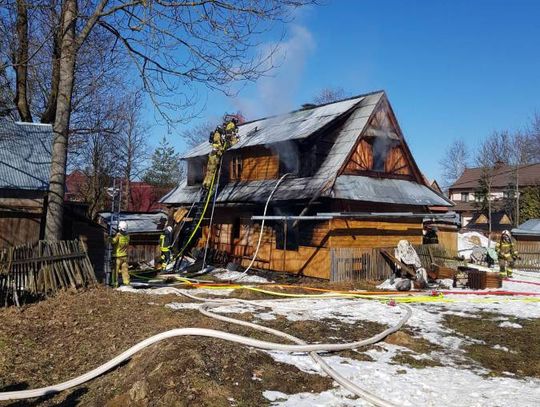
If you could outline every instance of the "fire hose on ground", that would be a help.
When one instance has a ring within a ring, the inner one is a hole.
[[[174,289],[178,293],[192,299],[204,302],[199,309],[202,314],[215,319],[248,327],[287,339],[296,343],[293,345],[259,340],[218,330],[199,328],[180,328],[166,331],[148,338],[138,343],[104,364],[82,375],[62,383],[37,389],[6,392],[0,392],[0,400],[11,400],[33,398],[51,395],[78,386],[99,376],[118,366],[129,359],[136,353],[155,343],[171,338],[181,336],[200,336],[221,339],[260,349],[289,352],[307,352],[332,379],[357,396],[377,406],[386,407],[394,405],[361,388],[340,374],[327,364],[317,353],[353,349],[376,343],[393,333],[398,331],[408,320],[412,314],[412,309],[406,305],[397,305],[406,311],[398,323],[374,336],[364,340],[338,344],[309,344],[291,335],[274,329],[212,313],[207,309],[213,306],[221,306],[233,303],[247,303],[254,306],[253,302],[237,299],[205,299],[188,294],[180,290]]]

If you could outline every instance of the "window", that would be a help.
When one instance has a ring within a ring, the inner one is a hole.
[[[243,161],[241,156],[240,155],[235,155],[231,160],[230,180],[240,180],[241,178],[243,166]]]
[[[470,201],[469,200],[469,193],[467,192],[462,192],[461,195],[461,201],[466,202]]]
[[[239,239],[240,237],[240,228],[241,224],[240,223],[240,218],[235,218],[234,221],[232,228],[232,238],[235,239]]]
[[[277,221],[274,226],[276,237],[276,249],[283,250],[285,245],[285,249],[288,250],[298,251],[299,245],[299,232],[298,225],[295,227],[293,227],[293,222],[286,221],[286,225],[281,221]]]

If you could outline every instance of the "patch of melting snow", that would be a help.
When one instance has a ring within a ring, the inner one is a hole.
[[[517,328],[515,329],[523,328],[522,325],[521,325],[517,323],[513,323],[509,321],[504,321],[506,322],[503,322],[498,325],[499,327],[508,328]]]
[[[228,296],[232,293],[233,289],[223,289],[217,290],[201,288],[189,289],[181,289],[170,287],[146,288],[136,288],[129,286],[122,286],[116,289],[116,290],[124,292],[136,293],[140,294],[161,295],[169,295],[167,294],[180,295],[175,291],[178,290],[193,295],[200,295],[202,294],[207,295],[209,294],[219,296]]]
[[[266,283],[273,282],[269,280],[260,276],[254,275],[245,274],[242,272],[226,270],[227,269],[217,269],[211,273],[212,276],[220,280],[231,280],[235,281],[239,278],[238,283]]]
[[[387,344],[370,349],[366,353],[373,358],[373,362],[360,361],[333,355],[325,356],[324,360],[340,373],[367,390],[397,405],[404,406],[426,405],[431,406],[512,406],[518,400],[520,406],[535,406],[540,396],[540,380],[536,379],[520,380],[506,377],[486,378],[470,370],[459,369],[454,367],[429,367],[422,369],[416,369],[390,363],[400,348]],[[346,391],[336,388],[319,394],[301,393],[290,395],[284,400],[282,393],[279,399],[270,400],[273,406],[293,406],[332,405],[339,406],[366,405],[359,400],[351,400]],[[308,373],[321,374],[319,370],[307,355],[289,354],[277,352],[269,352],[275,360],[293,365]]]
[[[201,303],[182,303],[172,302],[174,303],[169,303],[165,305],[167,307],[175,310],[188,309],[198,309],[201,305]]]
[[[506,352],[513,353],[517,353],[516,351],[512,351],[508,348],[504,346],[502,346],[498,344],[495,345],[491,347],[494,349],[499,350]]]

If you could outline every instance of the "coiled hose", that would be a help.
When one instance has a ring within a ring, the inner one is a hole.
[[[411,308],[405,305],[397,305],[407,311],[397,324],[370,338],[361,341],[339,344],[308,344],[300,339],[280,331],[255,324],[215,314],[208,310],[212,305],[217,306],[227,305],[233,303],[247,303],[251,305],[257,305],[252,302],[238,299],[207,299],[194,296],[177,289],[172,289],[177,293],[195,300],[204,302],[198,310],[204,315],[223,321],[245,326],[290,340],[297,344],[294,345],[263,341],[226,332],[211,329],[199,328],[182,328],[166,331],[148,338],[140,342],[104,364],[82,375],[62,383],[37,389],[6,392],[0,392],[0,400],[10,400],[40,397],[53,394],[78,386],[103,374],[129,359],[136,353],[153,344],[166,339],[179,336],[200,336],[221,339],[265,350],[275,350],[289,352],[309,352],[310,356],[320,365],[323,370],[337,382],[356,395],[377,406],[388,407],[393,405],[362,389],[341,375],[328,365],[316,352],[336,351],[356,348],[378,342],[388,335],[397,331],[402,327],[412,314]]]

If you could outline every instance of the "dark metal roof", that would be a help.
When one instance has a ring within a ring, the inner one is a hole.
[[[517,227],[517,228],[512,229],[511,233],[518,236],[522,235],[529,236],[540,236],[540,219],[530,219]]]
[[[416,205],[425,206],[452,206],[452,202],[436,193],[427,187],[418,183],[406,180],[399,179],[375,178],[363,176],[344,175],[337,177],[333,190],[333,197],[341,199],[398,204]]]
[[[369,104],[366,98],[375,99],[370,96],[382,96],[384,92],[380,91],[372,94],[361,95],[356,97],[307,109],[298,110],[286,114],[273,117],[260,119],[255,121],[249,122],[239,126],[239,143],[229,149],[233,150],[251,146],[272,144],[282,142],[287,140],[302,139],[307,137],[348,112],[358,105],[367,107]],[[211,147],[208,142],[204,142],[189,151],[183,158],[190,158],[207,155],[211,152]]]
[[[335,140],[321,165],[313,176],[301,178],[288,178],[283,181],[274,195],[273,201],[310,199],[317,194],[323,197],[360,200],[370,202],[384,202],[413,205],[452,206],[452,202],[439,195],[426,186],[411,181],[354,176],[340,176],[334,184],[335,178],[359,139],[376,108],[385,98],[385,94],[381,91],[307,110],[294,112],[277,118],[264,119],[244,125],[240,129],[245,140],[234,146],[238,148],[258,144],[268,144],[285,140],[306,137],[323,128],[338,117],[346,117],[344,123],[335,131]],[[276,183],[275,179],[261,181],[246,181],[226,184],[218,193],[217,202],[265,202]],[[187,204],[199,199],[200,186],[187,186],[186,181],[162,198],[161,202],[167,204]],[[264,122],[264,132],[251,137],[244,126],[253,125]],[[210,152],[208,143],[204,143],[204,151],[202,145],[191,151],[186,157],[193,157]],[[375,137],[398,137],[387,133],[379,135],[374,134]]]
[[[53,131],[51,125],[15,122],[8,120],[0,119],[0,189],[17,189],[47,191],[48,187],[52,152]]]
[[[156,213],[120,213],[118,221],[126,221],[128,226],[127,234],[144,233],[161,233],[162,228],[160,228],[164,223],[167,218],[167,214],[164,212],[158,212]],[[99,216],[108,227],[111,217],[111,212],[101,212]],[[114,219],[113,228],[115,227],[116,219]]]

